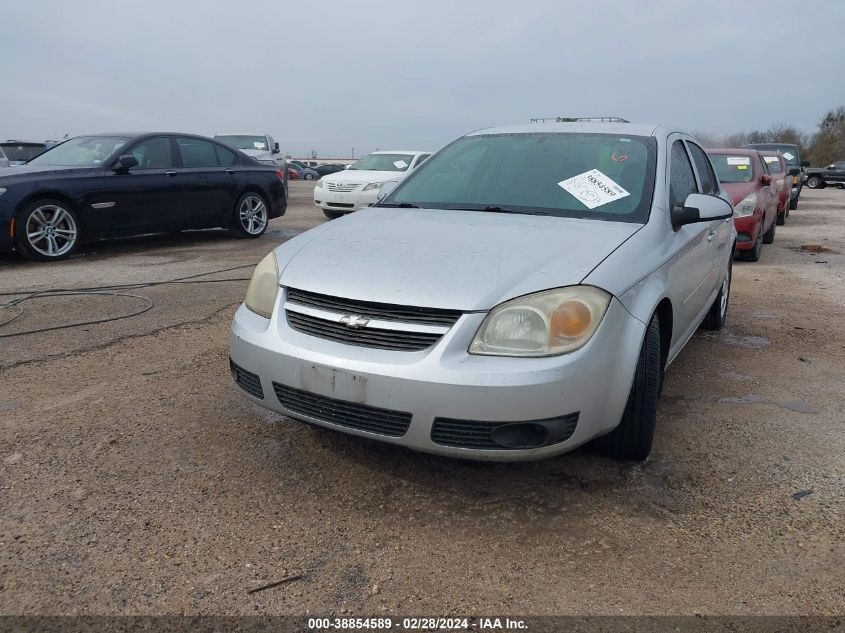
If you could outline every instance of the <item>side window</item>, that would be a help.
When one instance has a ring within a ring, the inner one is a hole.
[[[236,164],[237,158],[235,152],[219,145],[213,145],[216,152],[218,164],[221,166],[227,167]]]
[[[189,138],[178,138],[176,140],[182,159],[182,166],[186,168],[195,168],[218,167],[218,162],[214,144],[205,140]]]
[[[138,160],[138,169],[172,169],[175,165],[172,153],[170,139],[166,137],[156,137],[142,141],[134,146],[129,152]]]
[[[701,182],[702,192],[710,195],[717,194],[719,190],[719,186],[709,159],[705,153],[698,145],[688,142],[687,144]]]
[[[697,187],[694,175],[693,169],[683,143],[679,140],[673,143],[671,157],[670,190],[670,204],[672,208],[676,207],[683,204],[689,194],[697,192]]]

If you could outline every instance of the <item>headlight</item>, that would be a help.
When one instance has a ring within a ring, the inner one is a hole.
[[[591,286],[573,286],[525,296],[500,304],[489,313],[480,327],[469,347],[470,354],[529,357],[553,356],[575,351],[587,343],[595,332],[608,308],[611,298],[609,293]]]
[[[376,182],[374,183],[370,183],[365,186],[362,191],[376,190],[381,188],[384,184],[384,182]]]
[[[324,189],[328,188],[327,187],[326,182],[324,178],[320,178],[320,180],[318,180],[317,185],[318,186]]]
[[[739,202],[734,208],[734,217],[745,217],[753,214],[757,205],[757,197],[755,193],[751,193]]]
[[[247,290],[245,302],[246,307],[258,315],[269,319],[272,314],[279,288],[279,274],[275,254],[271,251],[256,267]]]

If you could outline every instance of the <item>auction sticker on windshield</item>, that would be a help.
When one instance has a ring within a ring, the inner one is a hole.
[[[742,156],[737,157],[731,156],[727,156],[727,165],[750,165],[750,158]]]
[[[394,166],[400,169],[403,169],[408,166],[408,163],[403,160],[398,160],[393,162]]]
[[[795,158],[794,155],[788,152],[784,152],[783,155],[787,160],[792,160]]]
[[[596,168],[557,183],[561,187],[587,207],[593,209],[623,198],[631,194],[606,175]]]

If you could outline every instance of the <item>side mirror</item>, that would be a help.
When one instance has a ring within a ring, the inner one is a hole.
[[[272,150],[272,154],[276,154],[280,153],[280,149],[279,144],[278,142],[275,142]]]
[[[835,165],[834,164],[830,164],[827,168],[829,170],[833,170],[835,169]]]
[[[694,193],[687,197],[683,207],[678,206],[671,210],[671,219],[673,227],[676,231],[683,225],[700,222],[705,222],[729,218],[733,217],[733,207],[724,199],[717,196]]]
[[[113,166],[113,170],[117,172],[126,172],[132,168],[139,165],[138,161],[135,156],[130,154],[120,156]]]
[[[799,175],[801,170],[796,167],[794,167],[789,169],[788,174],[791,176],[797,176]]]
[[[767,174],[763,174],[761,177],[761,181],[763,185],[770,185],[772,181],[772,177],[771,176]]]
[[[398,181],[388,181],[378,190],[377,197],[378,201],[380,201],[387,197],[389,194],[393,192],[398,185]]]
[[[345,165],[344,169],[348,169],[352,166],[350,165]]]
[[[810,161],[804,160],[801,161],[801,166],[804,167],[810,167]]]

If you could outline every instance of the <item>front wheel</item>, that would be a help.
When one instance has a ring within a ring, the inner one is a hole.
[[[655,425],[657,403],[662,374],[659,318],[654,314],[648,326],[639,356],[633,383],[620,424],[611,433],[596,440],[596,445],[599,451],[608,456],[623,460],[643,461],[649,456],[652,447]]]
[[[310,181],[314,180],[314,176],[312,174],[308,173],[307,172],[304,176],[304,180]]]
[[[774,242],[776,230],[777,221],[775,219],[772,223],[769,229],[764,233],[763,238],[763,244],[770,244]]]
[[[763,246],[763,231],[761,226],[758,231],[758,236],[752,249],[740,251],[740,258],[745,261],[753,262],[757,262],[760,258]]]
[[[812,176],[808,178],[805,184],[810,188],[813,189],[821,188],[823,186],[823,182],[820,177],[816,176]]]
[[[710,308],[701,325],[703,329],[712,330],[719,330],[724,327],[726,320],[732,277],[732,258],[730,258],[728,264],[727,270],[724,275],[720,289],[718,294]]]
[[[252,192],[248,192],[241,195],[235,204],[231,228],[234,235],[239,238],[258,238],[266,231],[269,221],[269,214],[267,204],[260,195]]]
[[[49,199],[43,199],[31,203],[17,216],[15,234],[15,243],[18,251],[26,258],[42,261],[56,261],[66,258],[76,250],[80,237],[79,222],[75,212],[65,202]]]

